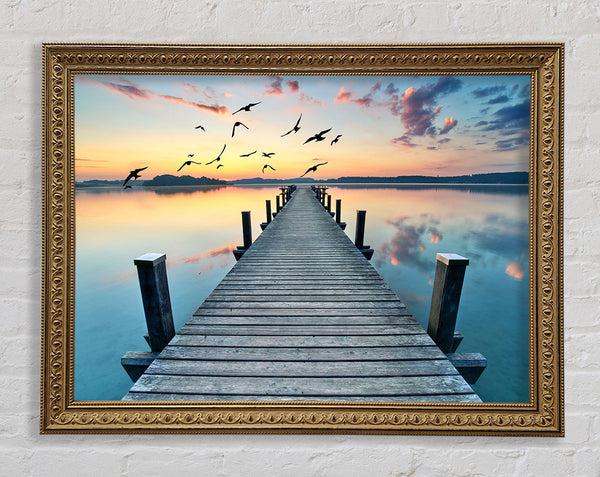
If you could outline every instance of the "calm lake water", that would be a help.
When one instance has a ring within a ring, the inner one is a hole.
[[[240,211],[251,210],[254,239],[260,232],[259,223],[265,221],[265,199],[274,199],[279,187],[252,187],[131,189],[110,188],[76,189],[75,400],[119,400],[133,384],[119,362],[125,352],[149,350],[143,336],[146,332],[142,303],[133,259],[147,252],[166,253],[169,284],[176,330],[182,326],[234,264],[232,249],[242,243]],[[473,388],[485,402],[528,402],[529,299],[528,294],[528,192],[525,186],[494,186],[436,187],[384,185],[328,187],[334,199],[342,199],[342,220],[348,223],[346,233],[354,240],[356,209],[367,210],[365,240],[375,251],[372,264],[426,329],[436,262],[436,253],[457,253],[470,259],[464,282],[456,329],[465,336],[457,352],[481,352],[487,359],[489,365]]]

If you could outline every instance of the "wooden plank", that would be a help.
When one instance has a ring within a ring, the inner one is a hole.
[[[320,396],[312,396],[306,395],[302,396],[292,395],[265,396],[261,395],[223,395],[154,393],[138,392],[130,392],[122,399],[126,401],[214,401],[218,402],[223,401],[284,402],[282,401],[294,402],[298,401],[305,402],[329,402],[333,403],[344,402],[396,403],[418,402],[448,403],[467,402],[480,403],[481,399],[475,393],[439,395],[389,395],[384,398],[377,396],[335,396],[335,398],[324,398]]]
[[[200,307],[194,314],[194,316],[278,316],[287,317],[291,319],[300,316],[315,316],[314,309],[309,308],[301,309],[290,309],[283,306],[277,309],[273,309],[265,308],[261,309],[255,308],[214,308]],[[362,317],[379,316],[388,316],[392,317],[405,316],[411,316],[409,312],[405,308],[401,309],[368,309],[347,308],[345,309],[330,309],[325,317],[347,317],[358,316]]]
[[[268,362],[236,361],[200,361],[161,359],[156,359],[145,373],[150,374],[169,374],[186,376],[190,375],[201,376],[226,376],[233,377],[237,376],[256,377],[315,377],[324,376],[329,377],[384,376],[419,376],[442,375],[458,375],[457,371],[447,360],[395,361],[336,362],[318,362],[312,361],[280,362],[276,361]]]
[[[137,392],[190,393],[210,395],[212,394],[223,395],[252,394],[268,396],[287,395],[296,396],[309,395],[333,398],[346,395],[361,396],[377,396],[383,398],[390,395],[427,395],[461,393],[471,393],[473,389],[458,375],[423,376],[363,377],[365,376],[336,378],[324,377],[315,378],[293,377],[238,377],[159,375],[143,374],[130,390]]]
[[[321,347],[307,348],[263,348],[257,347],[253,348],[221,347],[182,347],[169,345],[158,356],[163,359],[216,360],[276,361],[373,361],[406,360],[445,359],[445,355],[436,346],[406,347],[371,347],[325,348]]]
[[[237,297],[231,294],[211,293],[205,301],[205,306],[214,306],[213,303],[222,303],[231,304],[232,302],[237,303],[243,299],[244,302],[250,304],[257,302],[279,303],[278,302],[290,303],[290,299],[293,298],[294,302],[308,302],[312,303],[327,302],[379,302],[391,302],[402,305],[402,303],[396,295],[384,293],[372,294],[356,294],[352,293],[342,294],[323,294],[302,293],[286,294],[267,294],[263,293],[259,294],[253,293],[248,295],[241,290]]]
[[[400,301],[378,301],[373,299],[362,301],[357,299],[345,301],[328,301],[292,300],[273,302],[275,301],[263,301],[259,302],[241,301],[240,302],[229,300],[223,301],[211,300],[207,299],[204,303],[201,308],[205,310],[219,308],[243,310],[250,309],[254,310],[269,309],[278,309],[311,310],[318,314],[320,309],[325,315],[330,310],[348,309],[355,310],[360,310],[364,309],[369,310],[381,309],[398,310],[405,307]]]
[[[383,335],[377,336],[368,335],[346,336],[327,336],[317,335],[313,336],[265,335],[250,336],[244,335],[232,335],[228,336],[216,335],[178,334],[170,341],[170,346],[205,347],[226,347],[247,348],[264,347],[277,348],[334,347],[350,347],[354,346],[375,347],[396,347],[419,346],[430,346],[434,344],[427,332],[417,334],[395,335],[387,336]]]
[[[283,315],[263,315],[253,316],[245,315],[241,316],[227,315],[193,316],[185,325],[192,325],[230,326],[232,327],[243,326],[252,326],[263,325],[272,327],[277,326],[333,326],[337,327],[350,326],[355,326],[368,327],[380,325],[403,325],[420,326],[412,316],[405,314],[406,315],[376,316],[338,316],[316,317],[313,315],[296,316],[292,317]]]
[[[245,319],[242,325],[200,325],[187,323],[178,332],[179,335],[185,334],[210,335],[240,335],[244,336],[265,335],[291,335],[328,336],[351,335],[357,336],[368,335],[378,335],[391,336],[409,334],[422,334],[423,330],[419,324],[406,324],[402,327],[391,325],[335,325],[306,326],[290,324],[277,324],[268,326],[252,325],[245,324]]]

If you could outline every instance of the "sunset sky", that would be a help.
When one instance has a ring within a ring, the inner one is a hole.
[[[298,177],[316,163],[329,162],[306,176],[322,179],[346,176],[453,175],[493,172],[527,171],[529,159],[529,113],[530,77],[526,75],[460,76],[320,76],[163,75],[75,75],[75,140],[76,180],[105,179],[124,179],[132,169],[147,167],[140,179],[148,179],[161,174],[204,176],[228,180],[256,177],[287,179]],[[310,136],[330,128],[324,141],[304,143]],[[280,137],[293,128],[302,113],[299,132]],[[177,170],[188,158],[202,163]],[[226,143],[220,163],[204,165],[218,156]],[[247,104],[258,103],[249,111],[234,112]],[[239,120],[250,129],[238,126],[232,138],[232,127]],[[261,156],[262,152],[275,152],[270,159]],[[261,170],[266,163],[276,170]],[[331,141],[340,134],[339,141],[331,146]],[[249,158],[239,156],[257,150]],[[201,124],[206,131],[194,128]]]

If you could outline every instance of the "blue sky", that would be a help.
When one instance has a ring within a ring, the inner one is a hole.
[[[144,178],[165,174],[203,176],[230,179],[253,177],[295,178],[317,163],[328,162],[310,175],[319,179],[345,176],[454,175],[493,172],[527,171],[529,162],[530,77],[526,75],[299,76],[211,75],[75,75],[75,151],[77,180],[123,178],[132,168],[147,167]],[[323,141],[305,141],[317,133],[328,129]],[[297,123],[301,113],[300,131],[280,137]],[[248,111],[235,111],[250,103],[259,103]],[[220,161],[207,165],[226,146]],[[188,158],[201,163],[188,165],[177,171]],[[275,168],[261,171],[266,163]],[[269,159],[262,152],[275,152]],[[232,138],[233,125],[242,122],[236,129]],[[340,134],[338,142],[330,142]],[[251,156],[239,157],[255,151]]]

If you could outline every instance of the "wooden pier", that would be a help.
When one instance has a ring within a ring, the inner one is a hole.
[[[244,400],[341,401],[480,402],[479,398],[447,358],[319,201],[311,189],[299,187],[231,270],[135,383],[124,400]]]

